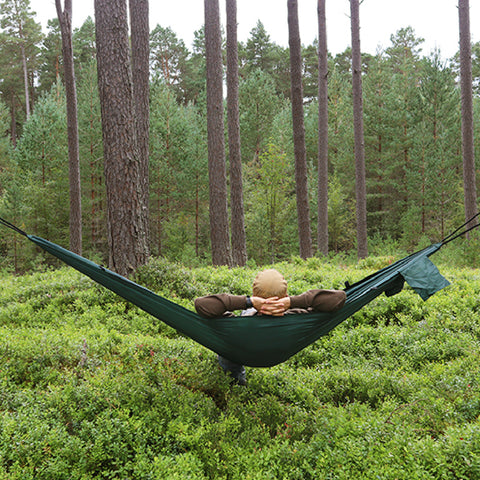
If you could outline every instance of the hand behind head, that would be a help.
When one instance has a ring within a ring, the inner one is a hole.
[[[280,298],[276,297],[272,297],[265,299],[261,297],[252,297],[252,303],[255,309],[260,313],[266,315],[279,316],[283,316],[285,312],[290,306],[290,298],[288,297]]]

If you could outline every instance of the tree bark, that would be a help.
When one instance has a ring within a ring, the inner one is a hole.
[[[327,47],[326,24],[325,0],[318,0],[318,77],[318,91],[319,113],[318,138],[318,216],[317,239],[318,249],[324,256],[328,255],[328,70]]]
[[[363,116],[363,97],[362,90],[360,37],[359,14],[359,0],[350,0],[351,12],[352,57],[352,76],[353,98],[354,136],[355,169],[356,187],[356,208],[357,230],[357,254],[359,259],[364,258],[368,256],[367,235],[366,185],[365,160]]]
[[[458,6],[459,12],[460,61],[461,95],[461,111],[463,167],[464,199],[465,215],[465,219],[468,220],[475,216],[477,212],[476,176],[475,167],[473,121],[472,76],[471,41],[470,33],[469,0],[459,0]],[[479,220],[475,219],[470,225],[477,224]]]
[[[310,212],[308,194],[308,183],[305,138],[304,114],[303,105],[302,70],[301,45],[298,20],[298,4],[297,0],[288,0],[287,4],[288,10],[289,43],[290,51],[291,98],[292,106],[293,134],[294,147],[296,191],[298,226],[300,250],[300,257],[304,259],[312,256],[312,246],[310,220]]]
[[[21,53],[24,79],[25,99],[25,105],[26,119],[30,118],[30,98],[29,91],[28,74],[26,58],[25,47],[23,41],[23,36],[22,36]],[[22,35],[22,30],[20,27],[20,34]]]
[[[232,259],[234,265],[244,266],[247,260],[246,239],[244,215],[241,150],[239,118],[239,97],[238,62],[237,21],[237,0],[226,0],[227,36],[227,110],[229,150],[231,214],[232,246]]]
[[[150,70],[149,57],[150,53],[149,42],[149,4],[148,0],[129,0],[131,36],[133,92],[135,115],[136,134],[139,156],[139,166],[141,197],[143,215],[146,219],[148,226],[149,216],[149,82]],[[148,246],[148,230],[146,241]]]
[[[138,266],[145,263],[147,259],[146,233],[147,227],[142,206],[139,178],[140,169],[136,135],[128,29],[126,0],[94,0],[95,10],[98,79],[101,108],[105,178],[107,197],[107,220],[109,248],[109,267],[122,275],[128,275],[134,272]]]
[[[70,245],[70,250],[80,255],[82,254],[82,218],[81,185],[79,151],[78,117],[77,114],[77,97],[73,56],[72,37],[72,0],[65,0],[63,12],[60,0],[55,0],[56,9],[61,31],[62,43],[62,51],[64,70],[66,97],[67,123],[68,139],[69,173],[70,215],[69,223]]]
[[[223,99],[223,90],[222,86],[223,72],[219,10],[218,0],[205,0],[205,35],[207,78],[207,126],[208,148],[209,188],[210,199],[209,203],[210,211],[210,229],[212,252],[212,261],[214,265],[231,265],[231,255],[229,237],[227,182],[225,159],[224,128]]]
[[[11,106],[10,111],[11,119],[10,126],[11,132],[10,130],[11,143],[14,148],[16,148],[17,142],[16,118],[16,102],[14,93],[12,91],[11,98]]]

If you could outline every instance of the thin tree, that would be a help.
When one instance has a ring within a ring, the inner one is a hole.
[[[18,28],[20,39],[20,46],[21,52],[24,81],[25,97],[25,106],[26,118],[28,119],[30,115],[30,98],[28,76],[26,53],[24,35],[24,31],[23,25],[21,21],[19,21]],[[15,2],[15,6],[17,5]]]
[[[133,96],[126,0],[94,0],[95,10],[98,80],[101,110],[104,157],[104,167],[107,198],[107,220],[110,268],[123,275],[132,274],[138,266],[146,262],[147,256],[146,234],[147,228],[141,197],[139,182],[139,157],[136,139],[135,114]]]
[[[296,196],[300,251],[300,256],[305,259],[312,256],[312,246],[310,220],[310,212],[308,194],[308,185],[304,120],[302,74],[301,45],[298,18],[298,4],[297,0],[287,0],[290,56],[291,93],[295,166]]]
[[[61,31],[62,43],[62,51],[66,97],[67,123],[68,150],[69,160],[69,184],[70,206],[69,231],[70,235],[70,250],[80,255],[82,254],[82,236],[81,185],[80,172],[79,149],[78,119],[77,110],[77,98],[72,41],[72,0],[65,0],[63,11],[60,0],[55,0],[56,9]]]
[[[212,261],[214,265],[231,265],[231,256],[229,235],[227,181],[225,155],[224,131],[223,96],[222,82],[223,78],[223,71],[219,7],[218,0],[204,0],[205,12],[205,35],[207,78],[207,130],[210,208],[210,230],[212,253]]]
[[[150,38],[149,31],[149,0],[129,0],[130,23],[131,35],[131,53],[133,89],[133,94],[135,114],[136,135],[139,157],[139,169],[142,207],[143,211],[143,215],[147,220],[148,225],[149,211],[149,97],[149,59],[150,51],[149,42]],[[146,240],[148,246],[148,237]]]
[[[38,43],[42,40],[41,25],[35,22],[34,15],[35,13],[31,11],[29,0],[4,0],[0,2],[0,27],[2,30],[2,50],[6,49],[11,56],[8,60],[8,63],[12,62],[10,68],[17,73],[15,68],[21,64],[22,68],[23,84],[25,99],[25,113],[27,120],[31,112],[31,105],[32,101],[30,93],[31,85],[31,70],[33,69],[32,62],[38,49]],[[7,78],[2,75],[2,83],[6,83]],[[14,96],[19,94],[15,88]],[[19,83],[17,79],[15,83]]]
[[[237,0],[226,0],[227,40],[227,111],[229,154],[231,214],[232,258],[234,265],[244,266],[247,260],[246,241],[244,218],[243,190],[239,114],[239,95],[238,62],[237,21]]]
[[[474,147],[472,87],[472,69],[470,29],[469,0],[459,0],[458,6],[459,12],[460,61],[461,95],[461,110],[463,171],[465,218],[468,220],[476,215],[477,211],[476,201],[477,197],[476,190],[476,180]]]
[[[318,0],[318,4],[317,8],[318,14],[318,100],[319,115],[318,136],[318,216],[317,239],[318,250],[324,255],[328,255],[328,70],[327,47],[326,22],[325,0]]]
[[[364,129],[363,128],[363,105],[360,39],[359,12],[359,0],[350,0],[351,15],[352,57],[352,81],[354,130],[354,140],[356,192],[357,245],[357,252],[358,258],[364,258],[368,256],[367,235],[366,183],[365,162]]]

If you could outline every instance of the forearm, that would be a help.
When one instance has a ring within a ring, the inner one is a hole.
[[[194,303],[196,311],[205,318],[209,318],[222,317],[227,311],[241,310],[246,308],[247,298],[245,295],[233,295],[224,293],[224,294],[211,295],[197,298]]]
[[[340,309],[344,304],[347,296],[343,290],[331,290],[317,289],[315,290],[310,290],[302,294],[294,296],[290,296],[290,308],[299,308],[306,309],[311,308],[315,311],[332,312]]]

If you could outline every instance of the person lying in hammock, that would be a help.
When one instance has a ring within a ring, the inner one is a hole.
[[[346,296],[344,290],[336,290],[314,289],[295,296],[287,296],[287,282],[281,273],[274,269],[267,269],[258,273],[253,283],[252,290],[252,296],[226,294],[217,294],[200,297],[195,300],[195,309],[202,316],[206,318],[216,318],[224,316],[234,316],[233,311],[242,310],[241,316],[265,315],[280,316],[287,314],[307,313],[312,311],[327,312],[333,312],[338,310],[345,304]],[[225,373],[230,375],[235,383],[246,386],[246,375],[244,366],[235,363],[223,357],[218,356],[219,363]]]

